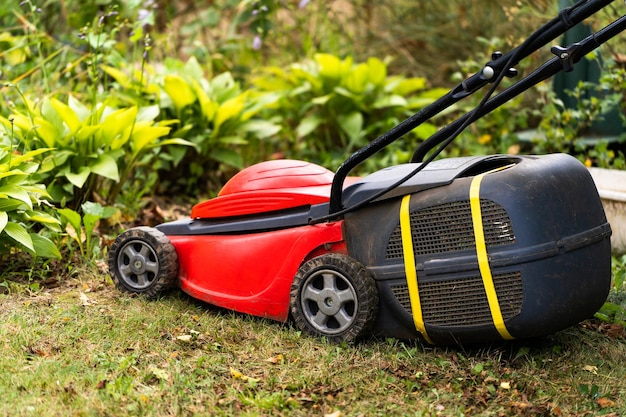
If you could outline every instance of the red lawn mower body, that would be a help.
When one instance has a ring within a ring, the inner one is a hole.
[[[329,252],[346,253],[342,232],[342,221],[274,230],[262,230],[251,233],[181,236],[168,235],[179,256],[179,273],[181,289],[194,297],[233,310],[283,321],[287,320],[289,309],[289,294],[293,278],[301,264],[314,257]],[[328,202],[333,173],[321,167],[306,162],[289,160],[277,160],[258,164],[240,172],[227,183],[217,198],[196,205],[192,211],[192,219],[230,219],[234,217],[268,213],[278,213]]]

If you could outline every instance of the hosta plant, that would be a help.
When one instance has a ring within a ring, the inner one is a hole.
[[[48,257],[60,257],[60,253],[54,243],[45,235],[46,231],[59,232],[59,220],[48,212],[44,203],[44,199],[49,197],[44,186],[35,182],[33,178],[41,166],[33,160],[41,155],[49,152],[49,149],[39,149],[22,154],[14,152],[10,145],[0,144],[0,253],[9,253],[15,249],[21,249],[35,256]]]
[[[66,102],[52,97],[44,97],[39,103],[25,100],[27,108],[23,111],[16,111],[12,116],[15,126],[14,137],[18,143],[18,148],[27,151],[45,148],[54,150],[41,155],[41,166],[38,173],[56,202],[77,209],[83,202],[98,197],[113,205],[126,180],[132,175],[141,158],[154,148],[170,144],[191,145],[185,140],[169,137],[169,121],[154,122],[160,111],[157,106],[140,107],[132,106],[119,108],[111,106],[105,101],[89,107],[70,95]],[[8,119],[0,119],[5,125],[9,124]]]
[[[272,138],[280,129],[280,123],[262,113],[276,102],[278,95],[273,93],[261,93],[254,89],[244,89],[228,71],[214,76],[207,76],[207,71],[192,57],[186,63],[173,59],[167,59],[159,75],[147,64],[143,73],[132,69],[124,71],[108,67],[102,67],[117,82],[126,98],[130,95],[135,95],[135,101],[154,99],[164,113],[163,117],[178,120],[173,126],[172,136],[186,139],[195,145],[197,152],[189,148],[179,147],[172,148],[168,155],[162,155],[162,167],[168,172],[167,179],[178,179],[187,184],[179,184],[189,188],[196,188],[200,181],[211,180],[222,169],[238,169],[253,162],[257,162],[273,152]]]
[[[276,109],[286,127],[281,132],[285,139],[282,143],[287,153],[301,155],[327,165],[335,165],[346,157],[347,153],[355,150],[389,129],[409,115],[432,102],[444,93],[439,89],[428,89],[426,79],[387,75],[387,63],[377,58],[370,58],[365,62],[357,63],[350,57],[343,59],[331,54],[319,53],[311,60],[285,67],[267,67],[260,70],[253,84],[263,91],[276,92],[281,94],[280,104]],[[415,130],[414,134],[419,138],[426,138],[437,129],[427,122]]]

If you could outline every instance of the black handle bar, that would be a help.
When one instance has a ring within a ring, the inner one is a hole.
[[[548,22],[535,32],[522,44],[507,54],[496,56],[478,73],[465,80],[442,97],[397,125],[348,157],[337,170],[332,183],[328,219],[342,211],[342,190],[345,179],[351,170],[359,164],[429,119],[464,98],[472,94],[486,85],[500,79],[504,75],[512,75],[512,68],[529,55],[563,34],[569,29],[597,12],[615,0],[581,0],[570,7],[562,10],[557,17]],[[533,84],[527,85],[527,77],[511,88],[517,87],[514,94],[502,97],[502,93],[487,102],[484,107],[492,110],[541,80],[537,81]],[[419,159],[435,146],[445,140],[445,134],[434,139],[430,138],[420,147],[412,159]],[[474,120],[489,112],[480,111],[480,115],[471,112],[464,116],[465,120],[470,117]],[[536,71],[548,71],[545,67],[553,67],[554,58]],[[586,53],[576,52],[579,60]],[[590,51],[598,47],[589,42]],[[554,73],[559,72],[564,67],[561,65]],[[465,122],[456,120],[457,126]],[[547,78],[553,74],[540,76]]]
[[[552,51],[557,57],[551,59],[529,75],[490,100],[479,111],[467,113],[441,129],[426,140],[414,153],[411,162],[422,162],[427,153],[436,146],[442,143],[462,125],[468,121],[472,123],[538,83],[545,80],[561,71],[571,71],[573,65],[580,61],[584,56],[626,29],[626,17],[625,15],[600,31],[566,48],[553,47]]]

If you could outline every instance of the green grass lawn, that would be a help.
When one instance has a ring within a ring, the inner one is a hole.
[[[477,347],[433,347],[390,339],[368,339],[356,345],[334,345],[303,335],[289,325],[219,310],[174,291],[153,302],[120,294],[107,277],[86,274],[83,279],[67,279],[58,288],[28,292],[14,287],[0,298],[0,416],[173,416],[216,415],[374,416],[395,415],[420,416],[499,416],[522,415],[561,416],[626,416],[626,345],[622,327],[591,321],[543,339]]]

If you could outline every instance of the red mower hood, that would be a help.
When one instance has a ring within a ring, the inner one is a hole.
[[[249,215],[325,203],[329,201],[330,190],[334,175],[331,171],[318,165],[298,160],[273,160],[256,164],[241,171],[227,182],[216,198],[200,203],[192,208],[192,218],[216,218]],[[353,183],[355,179],[350,178],[344,186]]]

